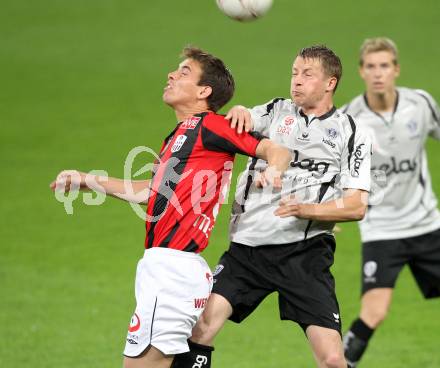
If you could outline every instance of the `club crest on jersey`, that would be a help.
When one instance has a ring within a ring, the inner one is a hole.
[[[406,124],[406,126],[410,132],[411,133],[413,134],[417,132],[418,125],[416,121],[412,120],[410,121]]]
[[[201,119],[201,117],[196,117],[194,116],[187,119],[182,123],[180,127],[183,129],[195,129],[195,128]]]
[[[183,135],[178,135],[171,149],[171,152],[178,152],[182,147],[187,138],[187,136]]]
[[[328,138],[333,139],[335,139],[338,135],[338,133],[336,129],[332,128],[328,128],[326,129],[326,133],[328,137]]]

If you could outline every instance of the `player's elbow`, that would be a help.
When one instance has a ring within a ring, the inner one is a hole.
[[[367,208],[367,206],[362,203],[361,202],[352,212],[352,220],[354,221],[358,221],[362,220],[365,216]]]

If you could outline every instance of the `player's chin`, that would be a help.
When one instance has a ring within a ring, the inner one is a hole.
[[[173,103],[172,99],[168,96],[165,95],[165,92],[164,95],[162,97],[163,102],[167,105],[171,107],[173,107],[174,104]]]
[[[301,106],[303,104],[304,100],[303,96],[299,94],[292,94],[291,99],[292,97],[292,100],[296,105]]]

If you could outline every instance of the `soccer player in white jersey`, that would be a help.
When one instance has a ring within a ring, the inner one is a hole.
[[[296,321],[305,331],[318,367],[346,368],[341,337],[341,323],[334,282],[330,269],[333,263],[335,243],[332,231],[335,222],[359,220],[364,217],[370,183],[370,160],[371,144],[348,115],[338,111],[333,104],[333,95],[342,73],[341,61],[331,50],[323,46],[312,46],[301,50],[293,62],[291,82],[291,99],[276,98],[267,103],[248,110],[241,106],[234,107],[226,117],[232,117],[234,125],[237,118],[253,121],[253,129],[290,149],[294,158],[285,174],[282,191],[272,192],[259,188],[257,172],[265,170],[267,165],[262,159],[249,160],[246,173],[240,179],[236,194],[231,221],[231,246],[221,258],[213,274],[214,280],[213,290],[201,319],[194,329],[190,342],[190,352],[176,357],[173,368],[209,367],[213,340],[227,319],[239,323],[252,313],[267,295],[278,291],[281,319]]]
[[[432,190],[425,149],[425,143],[429,136],[440,140],[440,111],[432,96],[422,90],[396,87],[395,82],[400,72],[397,49],[393,41],[386,38],[365,39],[360,51],[360,75],[365,82],[366,92],[355,98],[340,110],[352,115],[371,137],[373,145],[372,170],[381,170],[386,176],[386,185],[379,192],[371,194],[369,210],[360,225],[362,244],[362,295],[360,316],[354,322],[344,338],[345,355],[350,367],[355,367],[364,352],[373,333],[386,316],[391,302],[395,282],[403,266],[408,264],[425,298],[440,297],[440,214],[437,208],[437,200]]]

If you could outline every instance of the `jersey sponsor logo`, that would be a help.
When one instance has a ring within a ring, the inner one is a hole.
[[[333,316],[336,323],[340,323],[340,317],[339,313],[333,313]]]
[[[359,171],[361,164],[363,160],[362,152],[362,148],[365,144],[364,143],[357,145],[354,154],[354,166],[351,172],[351,176],[354,177],[359,177]]]
[[[181,149],[187,138],[188,137],[184,135],[181,135],[177,136],[175,141],[170,151],[174,153],[177,152]]]
[[[185,129],[195,129],[195,128],[201,119],[200,117],[194,117],[194,116],[192,117],[187,119],[181,124],[180,128]]]
[[[308,158],[300,160],[299,159],[299,152],[296,150],[294,150],[294,159],[290,164],[290,166],[294,168],[297,167],[303,170],[307,170],[310,172],[315,172],[321,174],[319,175],[324,175],[328,170],[330,164],[326,162],[321,161],[317,161],[313,159]]]
[[[335,143],[332,142],[328,139],[322,138],[322,142],[325,144],[329,145],[330,147],[334,148],[336,147]]]
[[[208,358],[205,356],[201,355],[197,355],[195,364],[191,367],[194,368],[202,368],[202,367],[207,365],[208,361]]]
[[[210,217],[204,214],[200,214],[195,221],[193,225],[193,227],[198,227],[198,229],[204,233],[207,239],[209,237],[208,233],[212,230],[211,222],[212,222]]]
[[[386,163],[382,164],[378,167],[372,167],[371,170],[379,170],[384,172],[387,176],[394,173],[394,174],[398,174],[403,173],[412,172],[416,171],[417,167],[417,163],[416,159],[411,160],[407,159],[399,161],[393,156],[391,158],[391,163]]]
[[[208,298],[195,298],[194,301],[194,306],[196,309],[200,309],[204,308],[207,302]]]
[[[369,261],[364,264],[363,271],[365,276],[364,278],[364,282],[369,283],[374,283],[376,282],[376,278],[374,276],[377,270],[378,266],[376,262],[374,261]]]
[[[285,117],[283,122],[284,122],[285,125],[288,126],[294,123],[294,117],[289,115]]]
[[[276,132],[279,134],[284,135],[290,135],[291,131],[292,133],[292,128],[288,126],[279,125]]]

